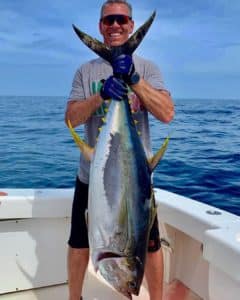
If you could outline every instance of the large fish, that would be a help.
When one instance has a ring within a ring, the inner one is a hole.
[[[111,101],[104,123],[98,137],[98,141],[94,149],[84,143],[73,129],[69,121],[68,125],[75,140],[86,159],[91,160],[89,184],[88,223],[90,249],[92,261],[96,271],[99,270],[102,276],[118,291],[131,300],[133,293],[138,296],[144,273],[144,268],[150,229],[156,213],[153,188],[151,182],[151,173],[165,152],[168,142],[167,138],[160,150],[151,159],[147,158],[134,121],[128,99],[121,101]],[[78,35],[88,46],[105,59],[111,61],[114,54],[126,53],[131,54],[136,48],[144,36],[151,24],[155,14],[121,47],[108,48],[100,42],[91,38],[75,27],[74,28]]]

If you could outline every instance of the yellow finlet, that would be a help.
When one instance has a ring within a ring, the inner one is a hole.
[[[83,155],[86,160],[91,161],[93,157],[94,152],[94,148],[91,147],[82,140],[74,130],[71,124],[70,120],[68,120],[68,127],[73,138],[75,142],[80,149]]]
[[[169,141],[170,137],[168,136],[165,140],[162,146],[161,147],[153,157],[148,160],[149,166],[151,170],[152,171],[153,171],[163,156],[167,148]]]

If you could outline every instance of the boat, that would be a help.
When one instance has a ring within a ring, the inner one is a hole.
[[[158,206],[159,221],[164,257],[164,300],[200,300],[238,300],[240,293],[240,217],[230,213],[168,191],[156,188],[155,193]],[[74,189],[0,189],[0,300],[68,300],[66,257],[67,253],[67,243],[70,227],[71,208]],[[109,286],[100,275],[95,273],[90,262],[84,285],[83,295],[85,300],[119,300],[125,298]],[[133,299],[149,300],[145,279],[138,297],[134,296]]]

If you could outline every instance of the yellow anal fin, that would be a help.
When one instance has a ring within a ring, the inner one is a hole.
[[[148,160],[149,166],[151,171],[153,171],[163,156],[165,152],[169,142],[169,139],[171,138],[167,137],[164,142],[162,146],[154,156]]]
[[[86,160],[91,161],[93,157],[94,152],[94,148],[91,147],[82,140],[74,130],[71,124],[70,120],[68,120],[68,127],[73,138],[75,142],[79,148],[83,155]]]

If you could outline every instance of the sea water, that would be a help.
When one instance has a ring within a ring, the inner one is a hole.
[[[166,136],[170,134],[170,140],[167,152],[161,162],[157,167],[154,173],[154,186],[165,189],[240,215],[240,100],[222,99],[174,99],[175,105],[175,119],[169,124],[163,124],[150,116],[150,123],[153,151],[158,149]],[[46,97],[0,96],[0,188],[60,188],[73,187],[79,162],[79,151],[72,139],[64,123],[64,116],[67,97]],[[82,136],[82,126],[77,130]]]

